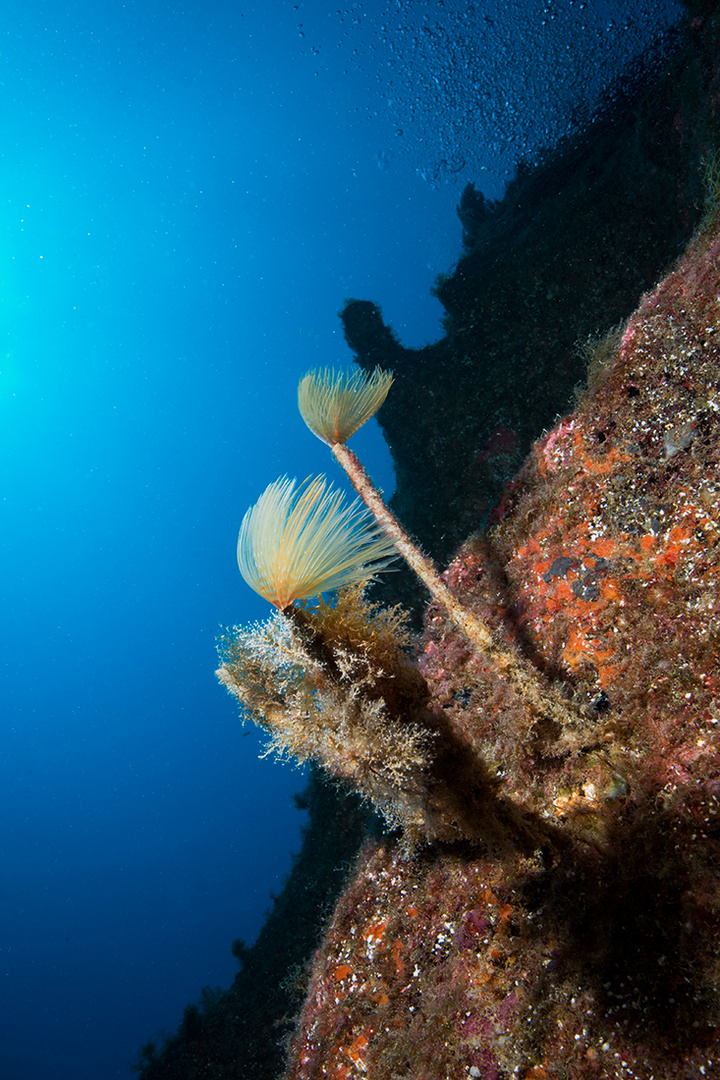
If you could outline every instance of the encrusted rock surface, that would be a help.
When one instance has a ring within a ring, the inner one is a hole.
[[[557,827],[568,843],[527,856],[435,848],[410,858],[389,838],[366,844],[315,960],[310,991],[294,1039],[288,1078],[460,1078],[679,1078],[720,1076],[720,693],[720,469],[720,232],[712,212],[675,270],[647,296],[614,341],[601,346],[588,389],[576,409],[535,444],[527,464],[504,498],[488,536],[464,546],[446,573],[449,585],[535,661],[578,705],[578,722],[564,727],[535,721],[499,675],[469,648],[441,611],[430,608],[420,662],[435,699],[498,774],[504,794]]]

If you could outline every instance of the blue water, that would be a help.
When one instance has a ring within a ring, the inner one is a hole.
[[[227,986],[237,969],[229,948],[234,937],[252,941],[297,849],[303,816],[291,804],[303,774],[259,756],[260,739],[239,724],[233,702],[214,681],[214,638],[220,625],[263,618],[268,607],[244,587],[235,565],[235,536],[245,508],[278,475],[325,472],[342,482],[325,448],[307,432],[294,406],[297,380],[311,366],[349,361],[336,312],[348,296],[376,300],[405,345],[419,345],[440,336],[440,308],[428,288],[460,254],[459,193],[470,179],[490,197],[500,196],[518,156],[531,156],[588,112],[603,85],[676,11],[670,3],[533,3],[504,16],[503,4],[396,0],[327,5],[266,0],[185,3],[5,0],[0,28],[0,333],[0,1075],[11,1080],[127,1080],[130,1061],[146,1038],[176,1027],[183,1007],[207,984]],[[393,486],[392,465],[375,426],[354,443],[385,490]]]

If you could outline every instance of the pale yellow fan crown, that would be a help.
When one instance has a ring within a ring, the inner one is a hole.
[[[393,373],[377,367],[370,373],[360,370],[337,370],[332,368],[316,369],[309,372],[301,379],[298,388],[298,404],[301,415],[312,432],[328,445],[344,444],[355,432],[375,414],[385,400],[393,381]]]
[[[249,586],[281,610],[296,600],[310,597],[369,579],[386,567],[396,554],[394,547],[358,499],[347,505],[341,492],[333,489],[322,475],[297,487],[296,479],[283,477],[271,484],[244,516],[239,533],[237,555],[240,572]]]

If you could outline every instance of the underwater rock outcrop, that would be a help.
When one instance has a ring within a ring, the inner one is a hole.
[[[430,607],[419,661],[433,697],[502,781],[503,794],[564,832],[570,846],[526,855],[434,848],[411,860],[391,838],[367,842],[314,962],[310,990],[293,1040],[286,1080],[322,1077],[517,1077],[570,1080],[598,1077],[676,1080],[720,1074],[720,425],[720,223],[712,211],[675,270],[646,297],[612,344],[604,344],[578,407],[536,443],[522,472],[509,489],[485,538],[467,541],[446,573],[451,588],[548,669],[588,695],[596,705],[574,728],[530,720],[523,702],[466,641],[441,610]]]
[[[393,367],[397,388],[380,416],[399,472],[395,511],[437,559],[447,557],[495,511],[488,529],[465,543],[445,575],[449,587],[554,680],[592,704],[576,729],[536,721],[436,606],[427,612],[420,664],[432,696],[502,781],[503,794],[568,838],[564,848],[526,853],[439,844],[408,859],[394,838],[368,838],[331,916],[329,901],[356,848],[359,820],[325,788],[310,800],[314,823],[297,865],[257,945],[241,952],[243,968],[227,995],[204,1002],[159,1052],[149,1051],[141,1063],[144,1080],[186,1077],[277,1077],[300,997],[311,983],[288,1045],[286,1078],[425,1078],[668,1080],[720,1076],[718,970],[720,763],[718,759],[718,426],[718,237],[712,212],[674,272],[665,276],[704,213],[700,157],[717,142],[720,33],[708,6],[687,25],[685,45],[653,91],[512,185],[506,201],[466,227],[468,247],[455,272],[437,286],[448,313],[446,338],[422,350],[404,349],[368,302],[349,304],[342,316],[361,365]],[[588,369],[589,385],[571,412],[555,423]],[[304,965],[328,916],[325,933],[310,964]],[[325,841],[335,845],[321,865]]]
[[[341,313],[346,339],[361,366],[369,372],[377,365],[394,371],[395,390],[378,417],[393,456],[398,483],[392,509],[435,559],[445,564],[468,534],[477,531],[524,460],[534,439],[571,405],[574,388],[584,380],[587,361],[583,345],[629,317],[643,293],[660,279],[688,242],[703,210],[701,157],[717,137],[717,30],[715,19],[696,17],[683,25],[682,46],[667,62],[663,75],[649,86],[646,72],[612,87],[589,130],[561,143],[539,165],[522,167],[499,204],[485,204],[468,229],[469,194],[461,197],[459,210],[464,227],[464,250],[454,270],[438,280],[433,291],[443,306],[445,337],[422,348],[405,348],[384,321],[379,307],[368,300],[349,300]]]

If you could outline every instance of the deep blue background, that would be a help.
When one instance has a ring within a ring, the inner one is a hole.
[[[265,618],[267,606],[244,588],[233,556],[238,525],[248,504],[281,474],[340,473],[296,415],[295,384],[308,367],[349,360],[336,313],[347,296],[375,299],[406,345],[438,337],[440,306],[427,294],[433,278],[459,255],[460,233],[454,207],[468,179],[496,198],[521,153],[530,157],[586,113],[601,87],[675,10],[669,3],[532,3],[503,15],[504,4],[389,0],[344,5],[263,0],[184,3],[5,0],[0,28],[0,793],[0,1074],[13,1080],[123,1080],[141,1042],[176,1022],[203,985],[229,985],[236,967],[229,948],[234,937],[255,938],[272,891],[280,888],[303,818],[290,801],[303,775],[258,757],[259,739],[239,724],[233,702],[214,681],[214,639],[220,624]],[[376,429],[360,433],[354,444],[386,491],[393,485],[390,463]]]

